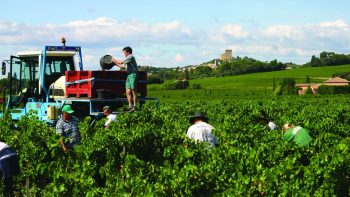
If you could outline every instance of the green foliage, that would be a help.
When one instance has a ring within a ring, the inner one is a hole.
[[[307,74],[305,81],[305,83],[311,83],[311,80],[309,76]]]
[[[155,75],[151,75],[147,77],[147,83],[150,84],[161,84],[165,81],[159,77]]]
[[[350,86],[331,86],[321,85],[320,87],[319,85],[318,92],[320,94],[349,94],[350,92]]]
[[[31,196],[166,196],[170,194],[177,196],[199,196],[228,195],[257,196],[261,195],[274,196],[294,195],[299,196],[307,195],[348,196],[350,186],[350,156],[349,151],[350,137],[349,133],[350,109],[349,100],[345,97],[304,98],[298,97],[278,97],[280,98],[255,101],[242,99],[231,102],[208,102],[204,105],[196,101],[191,102],[179,101],[175,104],[168,103],[162,104],[158,110],[147,106],[142,111],[122,114],[117,117],[118,122],[112,124],[108,130],[103,127],[104,121],[99,121],[93,128],[89,128],[90,117],[79,123],[83,143],[67,153],[62,153],[58,143],[59,137],[52,128],[48,127],[33,116],[25,117],[18,122],[13,122],[7,114],[0,121],[0,138],[11,146],[18,154],[20,159],[21,173],[14,181],[15,189],[20,192],[21,196],[26,194],[26,179],[30,180],[28,187]],[[309,147],[301,148],[292,143],[284,142],[280,131],[270,131],[265,124],[256,123],[254,118],[262,112],[280,126],[287,121],[308,128],[313,139]],[[196,143],[185,136],[185,131],[189,127],[188,118],[196,110],[206,112],[220,142],[218,147],[210,148],[204,143]]]
[[[313,67],[289,69],[287,70],[270,72],[256,73],[242,75],[219,77],[214,77],[199,79],[191,79],[191,84],[196,83],[201,85],[203,89],[195,90],[191,88],[179,90],[165,91],[163,85],[154,84],[148,86],[148,97],[156,97],[160,98],[162,102],[173,101],[177,101],[183,99],[182,95],[186,95],[187,98],[191,96],[191,99],[207,99],[206,95],[210,90],[214,96],[209,99],[214,100],[212,99],[220,101],[224,99],[231,100],[235,100],[238,98],[254,99],[269,98],[273,97],[273,90],[271,86],[274,78],[276,86],[286,77],[295,79],[296,83],[305,83],[306,76],[309,76],[313,83],[321,83],[326,80],[335,73],[346,72],[349,70],[349,65],[342,65],[344,66],[321,67]]]
[[[287,67],[287,65],[277,61],[276,59],[269,62],[264,62],[250,58],[246,57],[242,58],[238,57],[230,61],[224,61],[220,63],[218,67],[214,69],[208,66],[208,64],[212,64],[215,62],[220,62],[220,60],[214,60],[204,63],[200,65],[196,66],[191,65],[181,69],[179,67],[175,68],[159,68],[147,66],[141,66],[140,70],[146,71],[151,74],[149,77],[153,76],[154,79],[149,80],[153,85],[154,80],[157,79],[157,84],[159,81],[172,80],[185,80],[203,78],[208,77],[229,76],[250,73],[263,72],[283,70]]]
[[[341,54],[337,54],[333,52],[328,52],[324,51],[320,53],[320,57],[318,59],[317,57],[313,55],[309,64],[314,67],[323,66],[331,66],[338,65],[349,64],[350,62],[350,55]]]
[[[187,80],[176,80],[178,81],[171,82],[164,85],[165,87],[165,89],[170,90],[185,89],[189,87],[189,81]]]
[[[276,60],[270,61],[269,63],[263,62],[250,58],[245,57],[243,58],[238,58],[234,61],[230,62],[223,62],[218,68],[218,75],[222,76],[226,76],[233,75],[249,73],[260,72],[274,71],[278,70],[282,70],[286,68],[286,65]]]
[[[336,73],[331,76],[333,77],[339,77],[345,79],[350,80],[350,72],[339,72],[341,73]]]
[[[200,77],[208,77],[212,76],[213,69],[207,66],[199,66],[195,68],[193,74],[195,76],[197,76],[197,78]]]
[[[311,59],[310,64],[311,66],[316,67],[321,65],[321,62],[319,58],[317,58],[314,54]]]
[[[276,87],[276,85],[275,78],[273,76],[273,81],[272,90],[275,91]]]
[[[192,89],[201,89],[201,87],[202,89],[201,84],[197,84],[196,83],[192,84]]]
[[[53,129],[48,127],[33,116],[25,117],[18,122],[13,122],[6,114],[0,121],[0,138],[12,147],[18,154],[20,159],[21,173],[14,181],[15,189],[20,192],[21,196],[26,194],[26,180],[30,180],[28,187],[31,196],[166,196],[170,194],[175,196],[240,195],[257,196],[261,195],[274,196],[294,195],[298,196],[309,195],[348,196],[350,186],[350,156],[349,151],[350,137],[349,133],[350,109],[349,100],[345,97],[304,98],[298,97],[278,97],[280,98],[255,101],[243,99],[230,102],[208,102],[204,105],[197,101],[189,102],[181,99],[175,104],[165,103],[157,110],[146,105],[142,111],[120,114],[117,118],[119,122],[111,124],[109,130],[103,127],[104,121],[98,121],[94,128],[89,128],[90,117],[78,123],[83,143],[67,153],[62,153],[58,143],[60,138]],[[313,139],[308,147],[300,148],[292,143],[284,142],[280,131],[270,131],[265,124],[256,123],[255,118],[262,112],[280,126],[287,121],[308,128]],[[218,147],[210,148],[204,143],[196,143],[184,134],[189,125],[188,118],[196,110],[206,112],[220,142]]]
[[[306,89],[305,94],[309,95],[314,94],[310,86]]]
[[[283,95],[293,95],[297,94],[297,87],[295,87],[295,80],[291,78],[284,78],[282,82],[279,83],[274,92],[276,96]]]
[[[179,79],[183,79],[183,73],[180,69],[179,67],[175,68],[159,68],[148,66],[142,66],[141,65],[140,70],[145,71],[149,74],[148,78],[152,77],[151,82],[161,82],[166,80]]]
[[[4,79],[0,79],[0,86],[2,91],[0,92],[1,96],[0,96],[1,98],[3,93],[5,86],[6,88],[6,93],[7,95],[10,91],[9,90],[9,80],[6,78],[2,78]]]
[[[184,80],[189,80],[190,79],[188,70],[187,67],[184,71]]]

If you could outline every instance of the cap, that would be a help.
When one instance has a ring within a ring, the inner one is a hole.
[[[71,107],[70,105],[65,105],[64,107],[63,105],[62,112],[66,112],[70,114],[73,113],[74,113],[74,111]]]

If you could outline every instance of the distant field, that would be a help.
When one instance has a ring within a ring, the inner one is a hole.
[[[190,84],[201,84],[202,89],[198,90],[189,89],[185,90],[164,90],[163,85],[148,85],[148,95],[151,97],[157,97],[164,100],[174,100],[183,98],[202,99],[208,98],[217,99],[245,98],[252,98],[271,97],[272,91],[273,79],[275,79],[276,84],[284,78],[294,78],[299,83],[305,82],[306,76],[310,77],[312,82],[321,82],[328,79],[332,74],[342,72],[350,72],[350,65],[341,65],[343,66],[314,67],[277,71],[271,72],[257,73],[223,77],[216,77],[190,80]]]

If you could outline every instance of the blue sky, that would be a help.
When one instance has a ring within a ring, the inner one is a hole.
[[[140,65],[150,65],[162,67],[169,67],[195,65],[218,57],[227,49],[232,49],[234,56],[246,56],[265,61],[276,59],[283,62],[306,63],[312,55],[317,55],[323,51],[334,51],[340,53],[350,53],[350,15],[347,10],[350,6],[350,1],[340,0],[316,0],[312,1],[300,0],[253,0],[239,1],[235,0],[207,1],[191,1],[179,0],[175,1],[145,0],[134,1],[104,0],[45,1],[41,0],[30,1],[10,0],[2,0],[0,15],[0,60],[5,59],[19,51],[28,50],[40,50],[45,45],[58,45],[60,37],[66,37],[68,45],[82,45],[85,65],[88,69],[99,69],[99,58],[105,54],[110,54],[117,57],[122,57],[121,49],[130,44]]]

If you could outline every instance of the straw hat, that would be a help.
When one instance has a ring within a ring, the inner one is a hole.
[[[189,120],[192,125],[196,119],[199,119],[205,122],[209,121],[208,120],[208,118],[201,112],[195,112],[193,116],[191,116]]]

